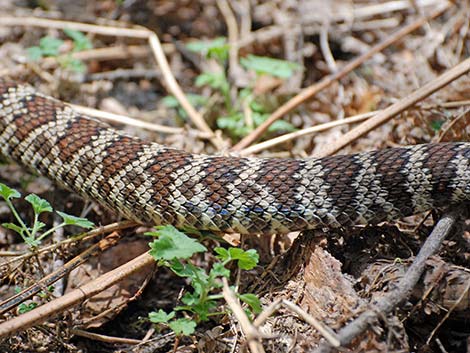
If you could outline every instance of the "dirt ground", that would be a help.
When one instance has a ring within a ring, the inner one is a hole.
[[[467,59],[470,52],[470,6],[467,1],[421,0],[410,1],[228,0],[173,1],[165,0],[74,0],[16,1],[0,0],[0,76],[29,83],[41,92],[70,103],[112,113],[101,118],[126,133],[193,153],[290,158],[302,158],[330,153],[348,153],[442,141],[469,141],[470,81],[468,74],[458,75],[425,94],[423,88]],[[189,282],[163,267],[147,266],[100,293],[19,330],[0,341],[0,352],[315,352],[337,351],[330,346],[339,338],[344,352],[470,352],[470,225],[465,206],[460,207],[452,229],[435,252],[422,261],[418,253],[439,221],[450,215],[445,209],[381,224],[334,230],[323,229],[270,236],[210,235],[202,241],[208,249],[228,244],[258,251],[259,264],[243,273],[231,267],[230,284],[261,299],[262,313],[244,323],[236,313],[237,304],[220,302],[223,313],[198,324],[194,334],[176,336],[168,327],[151,323],[147,313],[161,309],[167,312],[179,305]],[[5,311],[0,311],[0,326],[27,310],[56,299],[148,251],[148,227],[127,224],[117,215],[9,162],[0,164],[0,181],[25,195],[33,193],[49,201],[54,209],[87,218],[105,229],[82,239],[69,238],[83,231],[76,227],[65,228],[44,239],[33,252],[15,232],[0,226],[0,306],[18,292],[67,267],[52,286]],[[207,270],[217,260],[212,250],[192,257],[193,264]],[[19,198],[14,204],[24,220],[34,219],[30,204]],[[387,118],[369,130],[361,130],[361,123],[379,113]],[[1,223],[15,220],[5,202],[0,202]],[[88,251],[87,261],[71,270],[68,263]],[[59,221],[54,213],[40,219],[50,228]],[[278,114],[277,121],[266,130],[259,130],[265,121]],[[417,283],[411,282],[410,268],[421,270]],[[189,99],[189,108],[179,101],[183,91]],[[63,31],[71,28],[82,32],[83,37]],[[405,102],[421,92],[413,105]],[[392,114],[383,111],[392,106],[399,108]],[[363,131],[353,138],[346,132]]]

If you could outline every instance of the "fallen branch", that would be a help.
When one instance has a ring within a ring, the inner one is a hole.
[[[12,335],[19,331],[24,330],[33,326],[44,322],[48,320],[52,317],[77,304],[99,293],[117,283],[123,279],[131,275],[144,267],[154,264],[155,260],[150,254],[145,253],[123,265],[118,267],[111,271],[62,296],[28,312],[0,324],[0,338],[7,337]]]
[[[357,318],[338,332],[337,336],[343,346],[350,344],[354,339],[364,332],[375,322],[381,317],[385,317],[401,303],[409,297],[413,289],[417,283],[425,268],[425,262],[438,250],[456,222],[459,216],[457,208],[449,211],[441,218],[424,244],[404,276],[398,284],[396,289],[392,290],[374,304],[371,309],[364,312]],[[322,342],[312,353],[324,353],[331,352],[334,348],[327,342]]]

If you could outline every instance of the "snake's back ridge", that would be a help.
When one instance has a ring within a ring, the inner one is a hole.
[[[462,202],[470,199],[470,143],[439,143],[387,149],[371,152],[314,159],[274,159],[223,157],[192,154],[123,134],[92,118],[79,114],[66,104],[37,92],[31,86],[0,78],[0,154],[51,179],[60,185],[91,199],[128,218],[147,224],[169,224],[205,230],[244,233],[279,233],[324,227],[333,228],[380,222]]]

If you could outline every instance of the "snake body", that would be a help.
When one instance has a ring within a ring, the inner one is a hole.
[[[192,154],[125,135],[92,118],[79,114],[66,104],[37,92],[30,86],[0,78],[0,154],[35,172],[46,176],[58,184],[95,201],[131,219],[147,224],[170,224],[180,227],[247,234],[258,233],[282,233],[322,227],[333,228],[380,222],[462,202],[470,199],[470,143],[444,143],[420,145],[348,155],[341,155],[317,159],[272,159],[223,157]]]

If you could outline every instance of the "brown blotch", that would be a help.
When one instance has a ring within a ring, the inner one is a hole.
[[[376,174],[376,179],[379,179],[381,188],[388,192],[387,201],[393,204],[396,208],[402,212],[402,215],[408,215],[414,212],[412,200],[413,195],[408,191],[408,182],[407,173],[403,173],[405,167],[409,160],[409,149],[403,148],[398,148],[394,149],[387,149],[375,152],[374,155],[374,161],[377,165]],[[373,212],[377,214],[377,219],[373,222],[378,222],[382,220],[387,216],[382,208],[374,204],[370,207]]]
[[[452,159],[454,159],[456,154],[455,149],[455,145],[450,143],[443,143],[439,144],[435,144],[429,145],[428,150],[429,156],[423,165],[423,167],[431,169],[433,187],[431,194],[433,200],[436,207],[447,205],[454,190],[449,185],[455,179],[456,165],[450,163]]]

